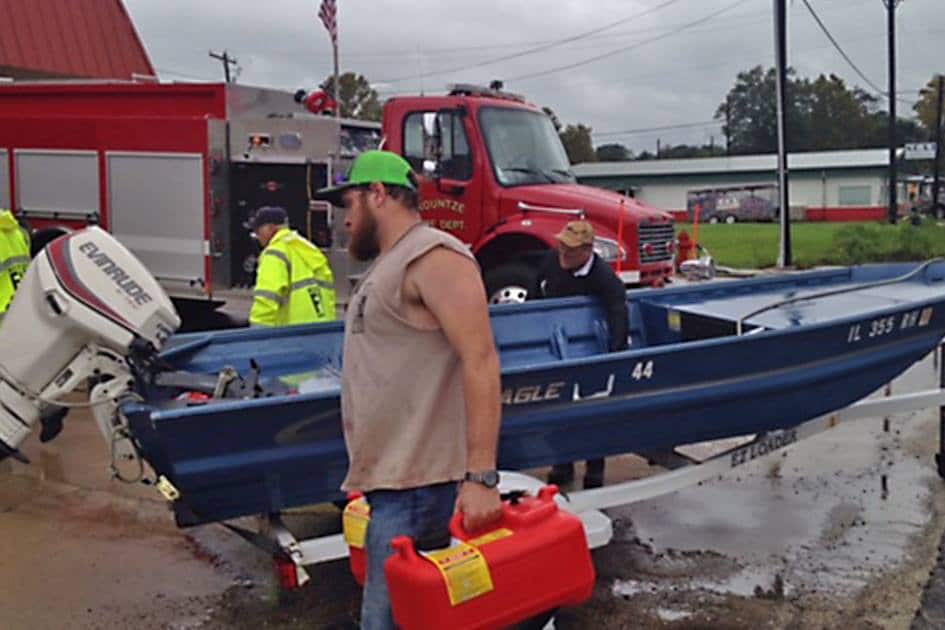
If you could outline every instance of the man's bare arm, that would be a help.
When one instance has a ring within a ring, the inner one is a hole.
[[[446,248],[436,248],[411,265],[405,282],[408,296],[415,295],[438,322],[461,360],[467,419],[467,470],[472,471],[493,470],[496,466],[496,454],[501,414],[500,370],[489,318],[485,292],[476,263]],[[485,525],[498,516],[499,504],[498,493],[494,491],[483,493],[486,489],[478,484],[465,484],[459,499],[469,529],[474,530]]]

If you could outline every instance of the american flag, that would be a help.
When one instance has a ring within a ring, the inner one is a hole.
[[[337,31],[336,8],[336,0],[322,0],[318,15],[326,29],[329,33],[333,44],[337,44]]]

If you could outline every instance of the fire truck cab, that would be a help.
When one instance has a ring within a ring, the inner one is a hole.
[[[568,221],[581,218],[594,225],[596,253],[610,263],[626,285],[661,285],[672,277],[675,241],[671,216],[618,193],[577,184],[551,116],[521,97],[495,89],[469,85],[456,85],[444,96],[392,97],[384,107],[383,126],[387,149],[402,154],[423,177],[421,188],[421,211],[425,221],[452,233],[468,244],[480,263],[491,303],[524,300],[537,261],[544,252],[556,246],[555,236]]]

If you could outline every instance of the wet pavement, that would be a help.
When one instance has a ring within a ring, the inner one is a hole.
[[[591,603],[559,614],[557,628],[910,628],[945,628],[945,576],[940,547],[945,526],[945,486],[933,467],[932,456],[937,446],[937,409],[893,416],[887,432],[882,418],[853,422],[796,445],[775,462],[753,462],[730,476],[636,505],[607,511],[615,523],[615,541],[593,553],[599,579]],[[360,595],[343,561],[314,567],[312,584],[292,595],[278,594],[266,556],[216,525],[177,530],[169,511],[152,487],[128,486],[108,479],[106,450],[87,412],[73,411],[60,438],[44,446],[32,437],[23,450],[34,461],[29,467],[4,461],[0,469],[0,628],[354,628]],[[938,383],[931,357],[893,383],[893,394],[930,388]],[[328,507],[301,511],[288,518],[296,528],[313,533],[336,526],[338,514]],[[608,463],[609,482],[655,473],[641,458],[625,455]]]
[[[665,497],[608,512],[618,521],[621,541],[635,548],[640,574],[614,579],[611,592],[631,606],[662,600],[655,616],[665,621],[698,617],[705,602],[699,598],[726,599],[730,612],[739,610],[738,599],[767,600],[768,620],[778,620],[775,627],[852,624],[856,627],[908,628],[919,607],[922,590],[936,559],[943,526],[944,486],[931,462],[937,443],[937,409],[892,416],[887,432],[882,418],[863,420],[838,427],[789,449],[783,457],[753,463],[733,475]],[[931,360],[926,360],[893,383],[892,394],[935,388],[938,379]],[[711,621],[724,622],[726,615],[718,615]]]

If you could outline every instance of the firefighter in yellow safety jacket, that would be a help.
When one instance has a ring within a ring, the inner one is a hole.
[[[332,321],[336,318],[334,280],[327,258],[316,246],[290,228],[285,210],[278,207],[263,207],[258,210],[251,223],[253,232],[263,249],[259,259],[253,303],[248,322],[254,326],[283,326]]]
[[[0,210],[0,324],[12,300],[18,285],[26,271],[30,261],[30,241],[28,233],[22,228],[9,210]]]

